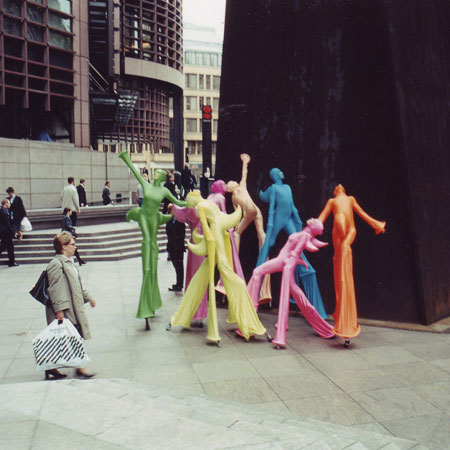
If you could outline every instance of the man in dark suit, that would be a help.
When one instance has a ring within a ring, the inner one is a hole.
[[[8,199],[2,200],[0,215],[0,255],[6,248],[8,255],[8,266],[10,267],[19,266],[15,261],[13,238],[17,236],[17,233],[14,231],[9,212],[10,204]]]
[[[184,276],[184,265],[183,263],[185,247],[185,224],[181,222],[177,221],[174,218],[166,224],[166,231],[168,238],[167,248],[168,254],[176,272],[176,284],[169,287],[169,291],[179,292],[183,290]],[[168,208],[168,213],[171,213],[171,204]]]
[[[22,218],[26,217],[26,212],[21,197],[17,196],[13,187],[9,186],[6,191],[10,203],[10,207],[9,212],[13,228],[13,229],[17,234],[19,239],[22,239],[21,226]]]
[[[80,179],[80,184],[76,187],[79,198],[79,201],[80,207],[87,206],[87,201],[85,187],[85,179]]]

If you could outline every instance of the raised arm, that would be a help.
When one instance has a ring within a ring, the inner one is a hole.
[[[119,158],[121,158],[129,168],[138,181],[142,186],[144,186],[149,183],[145,180],[133,164],[129,155],[128,156],[128,152],[124,151],[119,154]]]
[[[248,154],[244,153],[240,155],[242,162],[242,171],[240,185],[246,188],[247,184],[248,166],[248,165],[250,161],[250,157]]]
[[[376,234],[383,233],[385,233],[385,228],[386,222],[384,221],[379,221],[373,218],[366,213],[359,205],[354,197],[351,197],[352,205],[354,211],[367,223],[374,229]]]
[[[322,211],[318,217],[318,221],[319,220],[323,223],[325,222],[332,210],[332,205],[333,199],[329,199],[326,204]]]

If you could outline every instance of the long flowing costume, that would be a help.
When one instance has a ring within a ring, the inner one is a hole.
[[[211,189],[212,193],[207,197],[207,200],[215,204],[219,207],[220,211],[226,214],[226,200],[224,194],[226,191],[226,186],[224,180],[217,180],[212,184]],[[235,273],[238,274],[245,282],[245,279],[238,252],[234,233],[234,229],[229,229],[228,232],[230,240],[231,250],[231,256],[233,268]],[[225,294],[225,290],[223,284],[221,277],[216,287],[216,290],[221,293]]]
[[[234,272],[231,266],[229,256],[231,252],[227,230],[237,224],[241,217],[241,209],[239,208],[233,213],[228,215],[221,212],[216,204],[201,198],[198,192],[188,193],[187,200],[188,206],[197,206],[197,212],[202,225],[203,237],[194,230],[194,239],[196,245],[187,244],[194,253],[208,255],[192,279],[177,312],[171,317],[171,325],[189,327],[192,318],[200,303],[205,291],[209,286],[208,334],[206,339],[218,342],[222,339],[219,336],[214,281],[214,272],[216,263],[222,278],[228,300],[229,309],[227,322],[238,324],[244,338],[248,340],[252,334],[263,335],[266,331],[258,317],[246,288],[245,282]]]
[[[315,331],[323,338],[331,338],[335,335],[331,327],[319,314],[296,283],[294,272],[298,264],[308,266],[303,260],[303,250],[313,251],[317,251],[326,244],[314,238],[314,236],[323,232],[323,224],[318,219],[310,219],[307,226],[301,232],[297,232],[290,235],[287,242],[280,251],[277,257],[266,262],[254,270],[252,277],[248,285],[248,290],[253,302],[257,304],[258,294],[258,288],[261,282],[261,278],[267,273],[282,272],[282,277],[276,335],[272,342],[281,346],[286,346],[286,332],[288,328],[289,302],[290,293],[293,296],[300,310]]]
[[[291,188],[282,181],[284,176],[280,169],[274,168],[270,170],[270,175],[274,183],[265,191],[260,191],[259,195],[264,202],[269,203],[269,209],[266,233],[266,238],[258,256],[256,267],[262,265],[268,257],[270,249],[275,245],[277,237],[280,231],[283,230],[289,235],[302,230],[302,222],[293,201]],[[318,312],[323,319],[328,317],[324,307],[322,298],[316,276],[316,272],[304,255],[301,255],[307,266],[299,265],[296,270],[296,279],[300,278],[304,287],[305,295]]]
[[[155,171],[154,180],[152,184],[148,183],[135,168],[127,152],[122,152],[119,156],[129,168],[136,178],[142,187],[144,192],[144,199],[141,207],[135,207],[129,210],[126,215],[126,221],[134,220],[138,222],[143,236],[141,247],[143,277],[141,289],[139,305],[136,317],[146,319],[155,316],[155,311],[162,306],[161,296],[159,290],[157,273],[158,255],[157,231],[160,225],[166,223],[172,219],[171,213],[167,215],[159,213],[159,205],[165,197],[171,202],[180,206],[184,206],[185,202],[177,200],[167,188],[160,185],[166,178],[166,172],[162,170]]]
[[[185,223],[189,226],[191,233],[190,243],[194,245],[193,236],[192,238],[195,227],[201,232],[201,224],[196,211],[195,208],[179,207],[173,204],[172,209],[172,213],[176,220]],[[193,277],[205,258],[205,256],[200,256],[194,253],[188,248],[187,261],[185,275],[185,291],[186,291]],[[207,317],[208,305],[208,294],[206,292],[192,320],[202,320]]]
[[[353,210],[375,230],[376,234],[385,232],[385,222],[381,222],[374,219],[362,210],[354,197],[346,195],[342,185],[338,185],[334,191],[335,198],[329,200],[319,216],[323,224],[330,213],[333,212],[334,222],[332,234],[334,250],[333,265],[336,305],[334,316],[335,324],[333,331],[339,336],[349,339],[358,336],[361,330],[357,320],[357,312],[353,273],[353,262],[351,245],[356,237],[356,230],[353,214]]]
[[[236,249],[236,255],[239,255],[240,245],[242,234],[253,221],[256,230],[258,241],[258,249],[260,250],[264,242],[266,235],[264,231],[264,226],[262,213],[258,207],[253,201],[248,192],[247,187],[248,166],[251,160],[248,154],[244,153],[240,155],[242,163],[242,170],[241,179],[239,183],[230,180],[227,184],[227,190],[231,195],[233,205],[235,209],[240,206],[242,210],[242,219],[236,227],[234,233]],[[259,294],[259,304],[264,303],[271,302],[272,298],[271,294],[270,275],[267,275],[264,279]]]

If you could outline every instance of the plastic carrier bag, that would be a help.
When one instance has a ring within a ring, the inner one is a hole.
[[[85,351],[84,340],[70,321],[66,318],[59,322],[56,318],[52,323],[33,339],[32,344],[36,361],[36,370],[41,371],[64,367],[80,368],[84,367],[89,363],[90,359]]]
[[[24,216],[21,222],[21,231],[23,232],[27,232],[32,231],[32,227],[31,223],[28,218],[28,217]]]

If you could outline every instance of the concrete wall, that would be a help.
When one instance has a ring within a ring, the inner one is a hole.
[[[113,153],[103,153],[74,147],[73,144],[20,140],[0,138],[0,198],[6,197],[5,189],[9,186],[13,186],[17,194],[21,196],[27,209],[53,208],[60,207],[61,203],[60,195],[63,188],[67,183],[67,177],[73,176],[77,186],[80,178],[86,178],[87,203],[102,201],[101,195],[106,179],[110,179],[112,197],[114,201],[118,192],[127,197],[130,190],[135,190],[137,184],[124,163]]]

